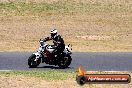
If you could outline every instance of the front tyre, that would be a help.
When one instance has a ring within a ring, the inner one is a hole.
[[[68,67],[71,63],[72,59],[70,55],[67,56],[62,58],[60,58],[60,62],[58,64],[59,67],[63,69],[65,68],[69,68]]]
[[[36,67],[40,64],[41,60],[42,59],[39,59],[36,61],[35,62],[36,56],[37,55],[33,54],[29,57],[28,62],[29,68],[35,68]]]

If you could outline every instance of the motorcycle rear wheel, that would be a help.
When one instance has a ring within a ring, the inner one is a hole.
[[[59,68],[63,69],[68,68],[68,67],[71,63],[72,59],[70,55],[62,58],[60,58],[60,62],[58,64]]]

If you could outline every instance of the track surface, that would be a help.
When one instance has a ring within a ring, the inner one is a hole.
[[[87,53],[73,53],[72,57],[73,59],[71,64],[69,68],[65,69],[66,70],[74,70],[80,65],[81,65],[88,71],[132,71],[132,53],[122,52],[123,53],[119,52],[115,52],[113,53],[109,52],[105,53],[107,52],[90,53],[89,52]],[[37,69],[41,70],[58,69],[60,68],[53,66],[51,66],[47,65],[42,63],[38,68],[28,68],[27,61],[28,57],[33,53],[31,52],[1,52],[0,55],[0,70],[39,70]]]

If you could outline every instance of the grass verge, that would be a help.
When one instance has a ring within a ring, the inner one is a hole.
[[[69,77],[74,77],[75,73],[68,71],[62,71],[51,70],[47,71],[4,71],[0,72],[0,75],[7,76],[5,77],[16,76],[22,76],[31,77],[35,77],[44,79],[49,80],[65,80]]]

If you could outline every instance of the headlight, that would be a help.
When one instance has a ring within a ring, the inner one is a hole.
[[[44,44],[44,43],[40,41],[40,45],[43,46]]]

